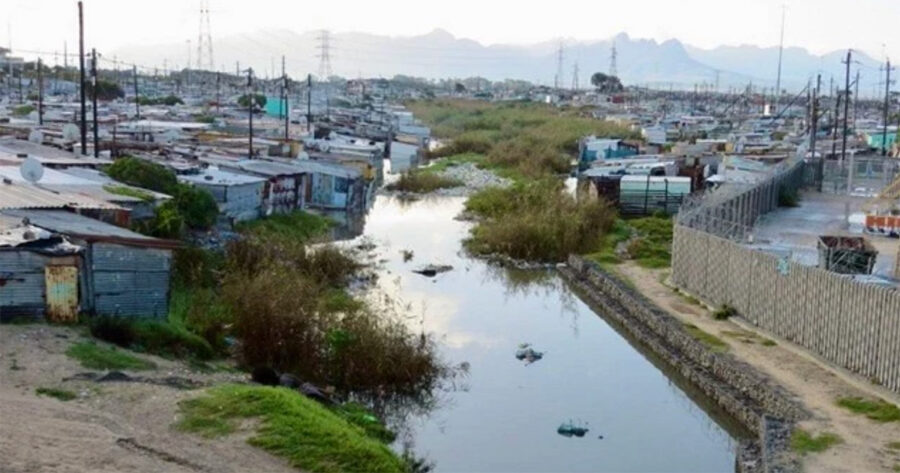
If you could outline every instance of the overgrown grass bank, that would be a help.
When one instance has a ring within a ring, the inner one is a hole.
[[[599,250],[603,237],[615,222],[615,210],[602,201],[579,201],[564,191],[561,181],[553,179],[544,179],[539,181],[517,184],[508,188],[489,188],[472,195],[466,204],[466,210],[480,218],[479,223],[473,228],[471,237],[466,243],[467,248],[474,253],[483,255],[498,254],[521,260],[545,262],[563,262],[570,253],[589,253]]]
[[[239,223],[235,229],[246,236],[254,236],[260,238],[280,237],[292,239],[301,242],[306,242],[312,239],[323,236],[335,223],[329,218],[302,211],[295,211],[291,213],[274,215],[260,219]]]
[[[262,422],[248,442],[288,460],[292,466],[314,473],[365,472],[407,472],[407,464],[385,444],[383,434],[372,432],[351,421],[346,414],[335,412],[287,388],[227,385],[209,390],[206,396],[185,401],[180,406],[183,418],[178,425],[179,429],[212,437],[228,434],[237,430],[240,419],[257,418]],[[369,423],[368,414],[355,413],[361,422]]]

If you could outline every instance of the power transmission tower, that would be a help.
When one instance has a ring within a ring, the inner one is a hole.
[[[610,76],[618,77],[617,68],[617,51],[615,41],[613,41],[611,51],[609,71]]]
[[[332,75],[331,56],[331,43],[330,32],[327,30],[322,30],[318,36],[319,48],[319,52],[318,56],[319,60],[319,77],[321,80],[325,80]]]
[[[201,69],[205,67],[210,71],[215,70],[211,34],[209,5],[208,0],[201,0],[197,46],[197,68]],[[204,59],[204,49],[207,57]]]
[[[557,69],[554,86],[557,90],[561,88],[563,83],[564,48],[562,40],[560,41],[557,53]]]
[[[779,48],[779,56],[777,74],[775,96],[776,94],[776,109],[779,102],[780,104],[781,88],[782,58],[783,58],[784,31],[785,23],[785,11],[786,9],[784,5],[782,5],[782,15],[781,28]]]
[[[573,72],[572,89],[576,91],[579,90],[579,66],[577,60],[573,65]]]

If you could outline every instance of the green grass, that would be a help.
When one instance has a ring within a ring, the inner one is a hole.
[[[25,116],[29,114],[36,109],[33,105],[22,105],[16,107],[12,109],[12,115],[17,116]]]
[[[238,385],[224,385],[209,390],[206,396],[185,401],[179,405],[184,418],[176,425],[178,429],[211,437],[221,436],[236,431],[239,419],[258,418],[261,423],[248,443],[287,459],[292,466],[314,473],[333,473],[351,471],[384,472],[403,472],[407,470],[405,462],[384,443],[371,435],[362,427],[348,420],[346,415],[334,412],[292,390],[281,388]]]
[[[191,358],[199,360],[208,360],[214,357],[214,349],[205,339],[190,331],[181,323],[159,320],[118,317],[93,317],[89,323],[91,335],[97,338],[134,351],[150,353],[169,358]],[[173,314],[182,309],[180,303],[172,305]]]
[[[433,172],[424,172],[413,170],[412,171],[404,172],[397,181],[385,186],[388,190],[404,192],[419,193],[428,193],[440,189],[458,187],[465,184],[460,180],[442,176]]]
[[[612,227],[603,238],[599,251],[584,255],[586,259],[596,262],[601,265],[618,264],[623,262],[616,251],[619,244],[628,240],[632,233],[632,229],[628,225],[626,221],[620,218],[615,221]]]
[[[153,369],[157,366],[151,362],[144,360],[114,348],[110,348],[102,347],[92,342],[80,342],[71,346],[66,352],[68,356],[79,361],[83,367],[91,369],[108,370],[146,370]]]
[[[864,415],[870,419],[883,423],[900,421],[900,409],[897,405],[878,399],[867,399],[859,397],[845,397],[838,399],[837,404],[855,413]]]
[[[433,160],[429,166],[420,168],[420,171],[424,173],[440,173],[452,167],[468,163],[472,163],[480,167],[484,167],[485,156],[477,153],[462,153]]]
[[[685,330],[693,337],[708,347],[711,351],[718,352],[727,352],[730,346],[722,339],[714,335],[704,331],[698,327],[692,324],[684,324]]]
[[[629,256],[640,266],[653,269],[669,267],[671,263],[671,248],[673,237],[673,222],[671,218],[665,217],[652,216],[628,220],[628,225],[633,228],[638,237],[631,240],[627,248]]]
[[[53,397],[61,401],[68,401],[77,398],[77,395],[73,392],[66,390],[55,388],[38,387],[35,391],[37,395],[41,395],[46,396]]]
[[[896,451],[900,451],[900,441],[892,441],[894,442],[889,442],[885,445],[888,449]]]
[[[297,211],[287,214],[280,214],[252,221],[239,223],[236,228],[240,233],[253,234],[264,237],[278,236],[296,240],[305,241],[324,235],[335,223],[329,218],[301,211]]]
[[[107,192],[114,194],[137,198],[147,202],[151,202],[155,200],[154,196],[150,193],[141,189],[125,186],[108,184],[103,186],[103,189]]]
[[[792,450],[802,455],[809,453],[816,453],[824,451],[832,446],[844,442],[838,435],[828,432],[824,432],[818,435],[814,435],[804,429],[796,428],[791,436],[790,445]]]
[[[736,309],[726,304],[724,304],[714,311],[712,315],[715,320],[725,320],[737,314]]]
[[[764,339],[762,343],[763,346],[770,347],[778,345],[776,344],[778,343],[773,340],[769,339]]]

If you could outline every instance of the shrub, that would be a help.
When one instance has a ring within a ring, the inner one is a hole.
[[[737,314],[736,309],[726,304],[720,307],[712,314],[714,319],[719,320],[726,320],[731,317]]]
[[[118,181],[134,186],[167,194],[174,194],[178,183],[175,174],[162,165],[138,158],[128,157],[118,158],[104,170],[109,176]]]
[[[77,398],[77,394],[73,392],[67,390],[55,388],[50,388],[40,387],[35,389],[36,395],[41,395],[53,397],[61,401],[68,401]]]
[[[279,214],[260,219],[237,224],[236,229],[243,234],[251,234],[263,238],[277,237],[294,239],[300,242],[305,242],[311,239],[322,235],[335,224],[329,218],[301,211],[295,211],[288,214]]]
[[[12,115],[17,116],[26,116],[36,109],[33,105],[24,105],[18,106],[12,109]]]
[[[783,207],[788,207],[790,208],[799,206],[799,194],[797,190],[782,186],[779,188],[778,199],[778,206]]]
[[[649,268],[661,268],[671,266],[671,247],[673,236],[673,221],[667,217],[653,216],[636,219],[628,220],[629,226],[633,228],[637,236],[628,243],[627,249],[628,255],[640,265]]]
[[[253,106],[256,108],[260,108],[265,107],[267,103],[267,97],[263,94],[253,94],[252,97],[255,105]],[[237,102],[240,107],[246,108],[250,106],[251,100],[251,95],[245,94],[239,97]]]
[[[363,391],[385,389],[403,393],[429,387],[443,373],[429,336],[412,334],[401,320],[386,314],[376,314],[362,301],[355,300],[343,290],[351,276],[359,270],[359,264],[343,251],[329,245],[310,250],[301,243],[287,238],[249,238],[229,245],[226,276],[222,286],[222,294],[234,318],[234,332],[240,339],[240,357],[247,366],[270,366],[280,371],[290,372],[312,382],[331,385],[343,390]]]

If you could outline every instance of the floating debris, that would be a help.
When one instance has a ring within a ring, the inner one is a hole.
[[[441,273],[450,271],[454,268],[449,265],[439,265],[429,264],[427,265],[412,271],[415,273],[420,274],[427,277],[433,277]]]
[[[588,433],[589,429],[575,424],[571,421],[560,425],[557,430],[557,434],[567,437],[584,437]],[[602,439],[602,435],[598,438]]]
[[[413,250],[403,249],[405,250],[401,250],[401,253],[403,258],[403,262],[408,262],[412,260],[414,256],[414,254]]]
[[[529,343],[523,343],[519,345],[519,349],[517,350],[515,355],[518,360],[522,361],[522,360],[526,361],[526,365],[530,364],[543,358],[543,352],[539,352],[535,350],[531,347]]]

